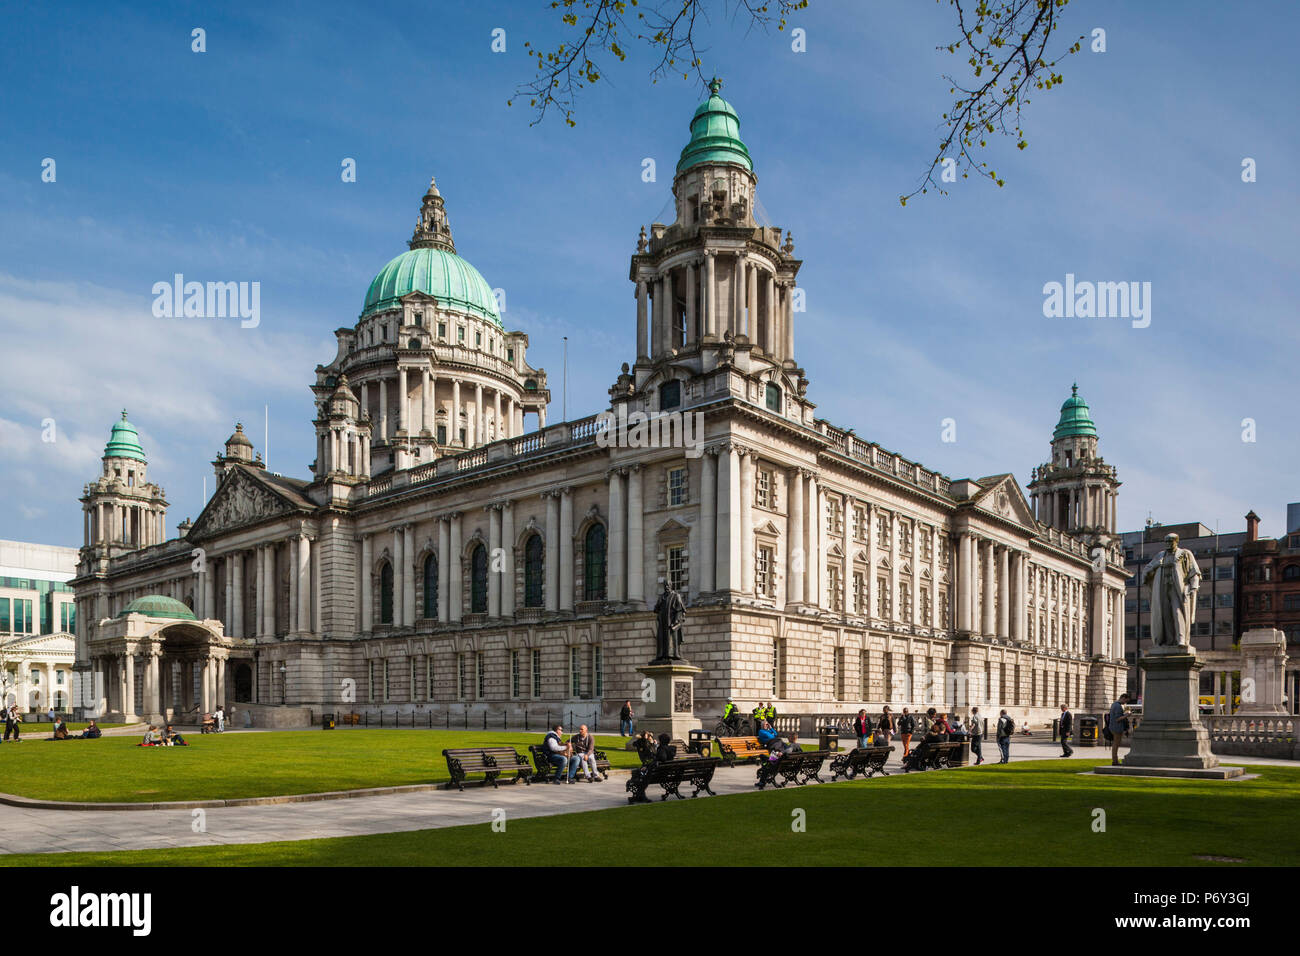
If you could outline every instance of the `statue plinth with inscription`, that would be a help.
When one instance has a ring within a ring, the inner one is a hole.
[[[681,657],[682,629],[686,615],[684,603],[679,593],[666,584],[655,605],[656,631],[656,656],[651,662],[637,669],[644,677],[641,696],[643,713],[637,726],[655,734],[666,733],[675,738],[686,739],[689,730],[701,728],[701,723],[694,715],[694,679],[702,670]]]

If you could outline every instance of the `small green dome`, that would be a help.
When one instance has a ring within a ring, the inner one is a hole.
[[[391,260],[374,278],[366,294],[362,317],[397,305],[399,298],[417,290],[432,296],[445,307],[489,319],[501,327],[501,321],[492,290],[480,273],[469,263],[454,253],[439,248],[419,247],[405,252]]]
[[[183,603],[175,599],[161,595],[147,595],[132,601],[117,617],[123,617],[131,613],[139,613],[150,617],[183,620],[196,620],[195,614]]]
[[[734,108],[719,96],[721,81],[715,78],[710,82],[710,97],[698,107],[691,122],[691,139],[683,149],[676,169],[678,173],[692,166],[707,163],[736,164],[752,172],[753,167],[749,153],[739,134],[740,121]]]
[[[104,457],[130,458],[147,463],[147,459],[140,443],[137,430],[127,419],[127,412],[123,409],[120,421],[116,422],[113,426],[110,438],[105,448]]]
[[[1078,396],[1078,387],[1076,383],[1072,388],[1072,396],[1062,405],[1060,418],[1053,434],[1053,440],[1078,436],[1097,437],[1097,431],[1086,402]]]

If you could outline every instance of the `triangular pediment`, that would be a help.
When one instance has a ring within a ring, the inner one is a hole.
[[[18,656],[25,653],[66,653],[71,654],[75,652],[75,638],[67,633],[62,632],[53,634],[35,635],[14,638],[6,641],[0,641],[0,647],[7,656]]]
[[[267,519],[300,511],[296,505],[251,476],[243,468],[235,468],[222,482],[199,516],[189,534],[190,540],[196,540],[257,523]]]
[[[974,496],[974,503],[977,508],[1030,529],[1035,529],[1037,525],[1032,509],[1013,475],[1007,474],[978,480],[982,490]]]

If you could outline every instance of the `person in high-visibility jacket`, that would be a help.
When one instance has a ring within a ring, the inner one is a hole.
[[[776,724],[777,712],[775,706],[770,703],[767,704],[765,717],[775,730]]]
[[[734,722],[738,715],[738,709],[733,700],[729,698],[722,712],[722,721],[729,726],[734,726]]]
[[[766,718],[766,706],[760,701],[755,707],[751,713],[753,724],[753,731],[755,735],[762,726],[763,722]]]

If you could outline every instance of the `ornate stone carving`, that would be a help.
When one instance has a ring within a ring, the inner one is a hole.
[[[246,525],[266,517],[286,512],[288,508],[272,493],[242,477],[225,483],[202,525],[202,532],[219,532]]]

